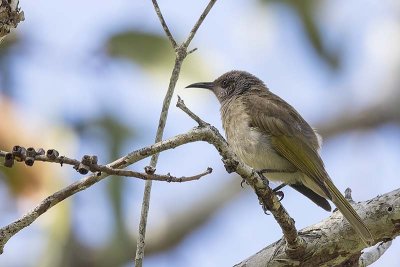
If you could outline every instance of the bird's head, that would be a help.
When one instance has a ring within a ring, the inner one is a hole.
[[[214,92],[220,103],[222,103],[227,100],[234,96],[239,95],[251,90],[266,90],[265,84],[259,79],[253,75],[247,72],[234,70],[226,73],[222,75],[212,82],[205,82],[195,83],[188,86],[185,88],[205,88],[210,90]]]

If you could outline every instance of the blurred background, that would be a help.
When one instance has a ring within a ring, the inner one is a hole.
[[[211,81],[221,74],[232,69],[247,70],[262,79],[272,91],[291,103],[324,137],[322,155],[328,171],[341,191],[351,187],[355,201],[366,200],[399,188],[398,163],[400,159],[400,2],[395,0],[307,1],[240,0],[217,2],[190,45],[199,49],[185,60],[170,110],[164,139],[186,131],[197,124],[175,106],[177,95],[181,96],[189,108],[222,131],[217,99],[205,90],[184,90],[184,86],[194,82]],[[68,156],[80,158],[85,154],[97,154],[100,163],[105,164],[131,151],[153,143],[160,111],[174,61],[174,54],[164,34],[150,1],[83,1],[19,0],[26,19],[0,46],[0,150],[10,150],[13,145],[53,148]],[[248,187],[240,188],[240,178],[226,173],[216,150],[206,143],[194,143],[160,154],[157,172],[161,174],[194,175],[212,166],[214,172],[198,181],[179,184],[154,182],[148,226],[145,266],[232,266],[281,237],[281,230],[273,218],[264,214],[254,193]],[[0,258],[0,266],[132,266],[133,262],[144,182],[133,178],[110,177],[56,206],[10,240]],[[81,178],[71,167],[37,162],[31,169],[19,163],[10,170],[0,166],[0,225],[4,226],[20,217],[46,196]],[[181,43],[209,1],[159,1],[159,5],[174,36]],[[299,229],[317,222],[330,215],[293,190],[286,188],[283,202]],[[391,248],[374,266],[400,266],[400,242],[396,239]],[[150,160],[146,159],[133,165],[131,169],[142,171]]]

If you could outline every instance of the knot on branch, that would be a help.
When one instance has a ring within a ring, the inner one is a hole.
[[[58,159],[59,153],[57,150],[53,149],[48,149],[50,150],[47,150],[46,154],[47,158],[52,159],[50,160],[55,160],[57,157]]]
[[[29,147],[28,149],[27,147],[26,153],[25,164],[28,166],[33,166],[35,159],[37,153],[33,147]]]
[[[82,158],[81,162],[76,166],[74,167],[80,174],[85,175],[91,170],[91,166],[96,165],[97,165],[98,160],[97,156],[93,155],[94,156],[84,155]]]
[[[230,173],[235,172],[239,163],[239,162],[233,159],[228,158],[228,159],[223,158],[222,161],[227,172]]]
[[[307,245],[304,241],[300,236],[297,236],[293,243],[291,244],[286,243],[285,253],[290,257],[288,258],[295,259],[300,259],[304,257],[307,246]]]
[[[188,52],[187,54],[187,47],[185,45],[181,45],[177,47],[176,47],[175,51],[177,60],[180,61],[185,60],[183,59],[187,56]]]
[[[151,166],[146,166],[144,169],[146,174],[153,175],[155,172],[156,170],[157,169]]]
[[[13,157],[16,161],[21,162],[25,160],[26,156],[26,150],[25,148],[18,145],[14,146],[11,153],[12,153]]]
[[[28,166],[33,166],[33,165],[35,161],[38,157],[44,156],[45,152],[43,148],[40,148],[37,150],[34,149],[36,148],[30,147],[26,149],[24,147],[17,145],[15,145],[12,149],[12,151],[7,153],[3,154],[5,159],[4,166],[7,167],[11,168],[14,164],[14,160],[18,162],[23,162]],[[54,150],[48,150],[48,155],[50,159],[55,159],[58,157],[58,153]]]
[[[7,154],[6,152],[4,166],[10,168],[12,167],[14,163],[14,159],[12,153],[8,152]]]

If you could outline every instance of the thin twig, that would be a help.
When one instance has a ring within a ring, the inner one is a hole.
[[[186,177],[185,176],[179,177],[175,177],[169,174],[165,175],[161,175],[152,173],[145,173],[134,171],[122,169],[113,168],[105,165],[100,165],[96,163],[85,163],[85,174],[89,172],[96,173],[99,175],[102,173],[109,175],[114,175],[128,177],[133,177],[145,180],[175,182],[186,182],[200,179],[202,177],[212,172],[212,168],[208,167],[207,170],[197,175]],[[55,163],[58,163],[62,165],[69,165],[73,166],[79,172],[81,172],[80,166],[82,166],[84,160],[81,161],[64,156],[61,156],[53,158],[49,157],[46,155],[37,155],[33,158],[35,162],[36,161]],[[2,158],[11,152],[1,151],[0,149],[0,158]]]
[[[155,140],[156,143],[162,140],[164,130],[168,114],[169,107],[180,72],[183,61],[187,54],[187,49],[196,32],[214,4],[216,0],[211,0],[210,2],[191,31],[188,38],[181,46],[177,46],[170,32],[159,8],[156,0],[153,0],[154,7],[166,34],[170,40],[174,48],[175,48],[176,56],[175,62],[171,76],[167,92],[164,99],[161,112]],[[141,214],[139,226],[135,260],[135,267],[142,267],[144,255],[146,229],[148,214],[151,190],[152,185],[151,181],[146,181],[144,190]],[[154,168],[156,167],[158,159],[158,154],[154,154],[151,159],[150,166]]]
[[[194,37],[197,31],[204,20],[213,6],[215,4],[216,0],[211,0],[205,9],[196,23],[190,32],[188,37],[182,46],[186,49],[187,48]]]
[[[129,177],[133,177],[138,178],[144,180],[160,181],[173,182],[179,182],[177,183],[187,182],[191,181],[198,180],[202,177],[211,173],[212,173],[212,168],[208,167],[207,170],[199,174],[192,176],[188,176],[176,177],[169,174],[165,175],[153,174],[149,174],[138,172],[128,170],[114,169],[109,168],[105,166],[102,167],[104,168],[99,168],[99,170],[103,170],[105,172],[110,175],[115,175]]]
[[[203,126],[208,125],[208,124],[190,110],[188,109],[184,103],[184,102],[178,94],[178,100],[176,106],[182,110],[188,115],[195,121],[200,125],[198,126]]]
[[[20,22],[24,20],[24,12],[20,10],[19,5],[19,0],[12,0],[10,1],[0,1],[0,44],[6,36],[10,33],[11,29],[16,28]]]
[[[156,0],[152,0],[154,8],[157,14],[161,24],[165,32],[165,33],[169,39],[171,43],[174,50],[176,50],[178,46],[169,29],[164,19],[157,2]]]
[[[198,50],[198,48],[194,48],[192,49],[187,53],[188,55]]]

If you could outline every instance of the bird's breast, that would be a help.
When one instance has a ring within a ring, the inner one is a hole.
[[[249,126],[251,125],[251,117],[246,112],[244,104],[238,99],[234,99],[227,103],[224,103],[221,107],[221,114],[226,137],[229,144],[239,158],[248,165],[257,170],[265,169],[284,170],[293,170],[294,166],[284,158],[279,155],[272,147],[269,135],[261,132],[258,128]],[[275,179],[269,175],[269,178],[273,180],[283,180],[278,177]]]

